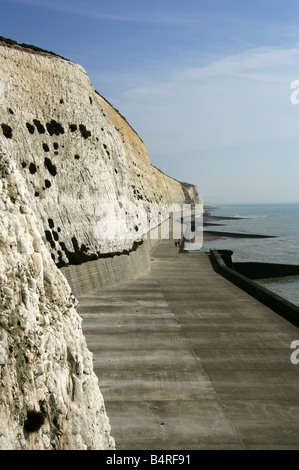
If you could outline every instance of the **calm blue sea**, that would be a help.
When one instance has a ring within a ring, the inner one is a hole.
[[[248,239],[244,238],[240,239],[235,238],[231,239],[221,239],[210,242],[204,243],[203,250],[208,251],[212,248],[219,249],[230,249],[234,252],[232,258],[234,262],[250,261],[295,264],[299,265],[299,204],[255,204],[253,205],[221,205],[209,209],[212,215],[219,216],[229,216],[236,217],[236,220],[223,220],[216,223],[224,224],[217,227],[206,227],[206,230],[251,233],[267,235],[273,235],[277,238],[269,239]],[[299,306],[299,276],[291,276],[284,278],[259,281],[264,286]],[[242,219],[237,219],[237,217],[242,217]]]

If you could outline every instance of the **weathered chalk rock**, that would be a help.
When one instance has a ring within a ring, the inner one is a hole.
[[[162,219],[168,216],[168,207],[175,203],[201,202],[196,187],[176,181],[152,166],[142,141],[121,115],[93,89],[83,68],[58,56],[13,45],[8,45],[0,41],[0,299],[0,449],[111,449],[115,446],[98,381],[93,371],[92,357],[82,332],[81,320],[76,311],[76,301],[68,283],[58,267],[97,259],[106,254],[121,253],[136,249],[148,229],[152,206],[156,207]],[[117,220],[118,236],[111,236],[111,227]]]
[[[0,320],[0,382],[1,386],[0,429],[0,449],[108,449],[114,447],[114,442],[110,435],[110,428],[98,382],[93,370],[91,353],[88,351],[81,327],[81,320],[75,309],[76,302],[64,277],[54,263],[38,229],[38,220],[31,206],[31,196],[24,184],[23,176],[11,159],[0,146],[1,195],[0,204],[0,268],[1,276],[0,285],[1,297]]]
[[[167,207],[174,203],[200,202],[196,187],[178,182],[152,166],[143,142],[119,113],[93,89],[85,70],[80,66],[57,57],[6,47],[0,47],[0,79],[3,90],[3,102],[1,106],[2,131],[0,135],[9,147],[9,152],[14,155],[14,162],[23,175],[24,181],[31,195],[31,205],[37,213],[42,236],[58,266],[76,264],[99,257],[102,253],[127,251],[148,231],[151,207],[158,208],[158,213],[167,215]],[[117,218],[119,233],[112,230],[112,222]]]

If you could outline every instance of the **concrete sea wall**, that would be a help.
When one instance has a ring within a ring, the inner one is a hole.
[[[150,252],[155,246],[158,240],[145,240],[142,245],[135,250],[126,255],[124,254],[117,256],[110,257],[87,262],[78,266],[70,266],[62,268],[61,270],[71,287],[75,296],[94,292],[104,287],[118,284],[135,279],[145,273],[150,269]]]
[[[299,326],[299,307],[280,296],[272,292],[251,279],[248,278],[227,265],[223,258],[226,253],[220,253],[216,250],[210,250],[210,256],[211,262],[216,272],[217,272],[236,285],[272,309],[280,315],[287,319],[296,326]],[[230,259],[230,251],[228,254],[228,259]]]

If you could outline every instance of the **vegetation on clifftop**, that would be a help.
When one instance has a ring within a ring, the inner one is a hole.
[[[34,53],[47,54],[58,57],[62,58],[64,60],[69,60],[51,51],[46,50],[33,45],[22,43],[18,43],[17,41],[7,38],[0,36],[0,46],[3,45],[14,48],[19,49],[17,48],[21,48],[28,51],[29,52]]]

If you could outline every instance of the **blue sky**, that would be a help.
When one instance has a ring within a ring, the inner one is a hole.
[[[261,202],[299,202],[299,176],[298,168],[299,146],[299,106],[291,103],[291,82],[299,79],[299,0],[36,0],[0,0],[0,35],[50,50],[82,65],[86,70],[95,89],[107,98],[126,118],[144,141],[153,164],[176,179],[196,184],[206,204]]]

